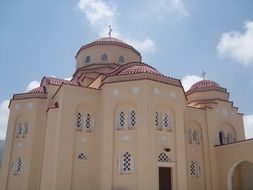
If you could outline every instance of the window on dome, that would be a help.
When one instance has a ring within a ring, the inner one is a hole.
[[[83,117],[81,113],[79,112],[78,111],[76,118],[76,127],[78,131],[82,131],[83,125],[84,121],[83,123]]]
[[[85,63],[90,63],[90,56],[86,56],[85,61]]]
[[[20,174],[22,169],[22,163],[23,165],[21,157],[18,157],[13,163],[13,174],[16,175]]]
[[[107,54],[103,54],[101,57],[101,61],[104,62],[108,61],[108,55]]]
[[[200,175],[200,166],[197,161],[193,160],[190,161],[190,166],[189,171],[190,169],[190,175],[194,177],[199,177]]]
[[[123,64],[124,62],[125,64],[125,58],[122,56],[120,56],[119,59],[119,63]]]
[[[118,168],[120,172],[121,175],[127,174],[131,174],[131,173],[133,170],[133,159],[130,153],[128,152],[126,152],[123,156],[118,159]]]
[[[169,162],[169,160],[170,160],[168,155],[166,154],[168,153],[162,152],[161,152],[158,157],[158,162]]]
[[[28,130],[28,123],[26,122],[22,122],[24,123],[18,123],[18,125],[16,127],[16,138],[25,138],[26,134],[27,136]]]

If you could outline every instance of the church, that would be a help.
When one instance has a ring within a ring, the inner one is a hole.
[[[168,76],[142,61],[141,53],[132,46],[111,36],[109,31],[109,36],[98,39],[81,47],[75,56],[76,62],[76,68],[71,80],[49,77],[42,78],[40,86],[30,91],[13,95],[9,105],[10,112],[2,166],[0,172],[0,190],[7,190],[177,190],[246,190],[253,189],[253,139],[245,139],[243,120],[243,116],[229,99],[229,91],[212,80],[207,80],[204,74],[202,80],[194,84],[186,93],[180,80]]]

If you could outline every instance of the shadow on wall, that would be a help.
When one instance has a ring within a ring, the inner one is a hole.
[[[4,143],[5,141],[4,140],[0,140],[0,168],[1,166],[3,153]]]

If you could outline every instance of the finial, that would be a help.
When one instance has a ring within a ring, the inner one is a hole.
[[[109,32],[108,33],[109,37],[111,37],[112,29],[110,24],[109,27]]]
[[[201,74],[202,79],[204,79],[205,81],[206,77],[206,72],[203,70]]]

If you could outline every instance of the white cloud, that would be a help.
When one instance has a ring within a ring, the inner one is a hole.
[[[134,39],[125,39],[125,43],[126,42],[134,47],[138,50],[142,52],[153,52],[155,49],[155,42],[149,38],[145,38],[145,40],[141,41]]]
[[[40,82],[38,81],[33,81],[29,83],[26,88],[26,92],[27,92],[35,88],[40,86]]]
[[[247,115],[243,117],[245,132],[246,139],[253,138],[253,114],[251,115]]]
[[[125,35],[121,33],[118,29],[118,21],[117,17],[118,13],[116,6],[116,4],[105,0],[79,0],[77,7],[77,9],[83,13],[93,28],[98,32],[99,36],[103,37],[108,36],[108,26],[112,24],[112,31],[113,29],[112,36],[118,38],[119,38],[128,43],[134,47],[138,50],[142,52],[153,52],[155,48],[155,43],[152,39],[148,37],[143,40],[133,39],[135,38],[125,36]]]
[[[8,104],[9,106],[9,100],[3,100],[5,101],[1,102],[0,107],[0,137],[1,141],[3,139],[5,139],[7,128],[8,119],[9,113]]]
[[[188,91],[193,84],[201,80],[202,80],[202,78],[198,76],[194,75],[188,75],[184,77],[183,77],[181,81],[185,91]]]
[[[100,35],[103,34],[110,24],[114,26],[114,28],[116,24],[116,20],[117,10],[115,4],[108,2],[110,1],[96,0],[79,0],[77,7],[77,9],[84,13],[91,26],[95,27],[100,33]],[[102,34],[101,32],[102,30]]]
[[[160,10],[161,12],[161,10],[168,11],[174,11],[179,14],[180,17],[185,17],[189,15],[189,12],[187,11],[184,3],[183,0],[157,0],[159,1],[155,0],[157,1],[152,1],[153,4],[154,2],[157,6],[156,8]]]
[[[242,33],[236,31],[232,31],[224,33],[222,35],[216,48],[217,48],[218,52],[221,57],[226,57],[231,59],[246,66],[253,65],[253,21],[247,21],[244,26],[245,31],[246,32]]]

